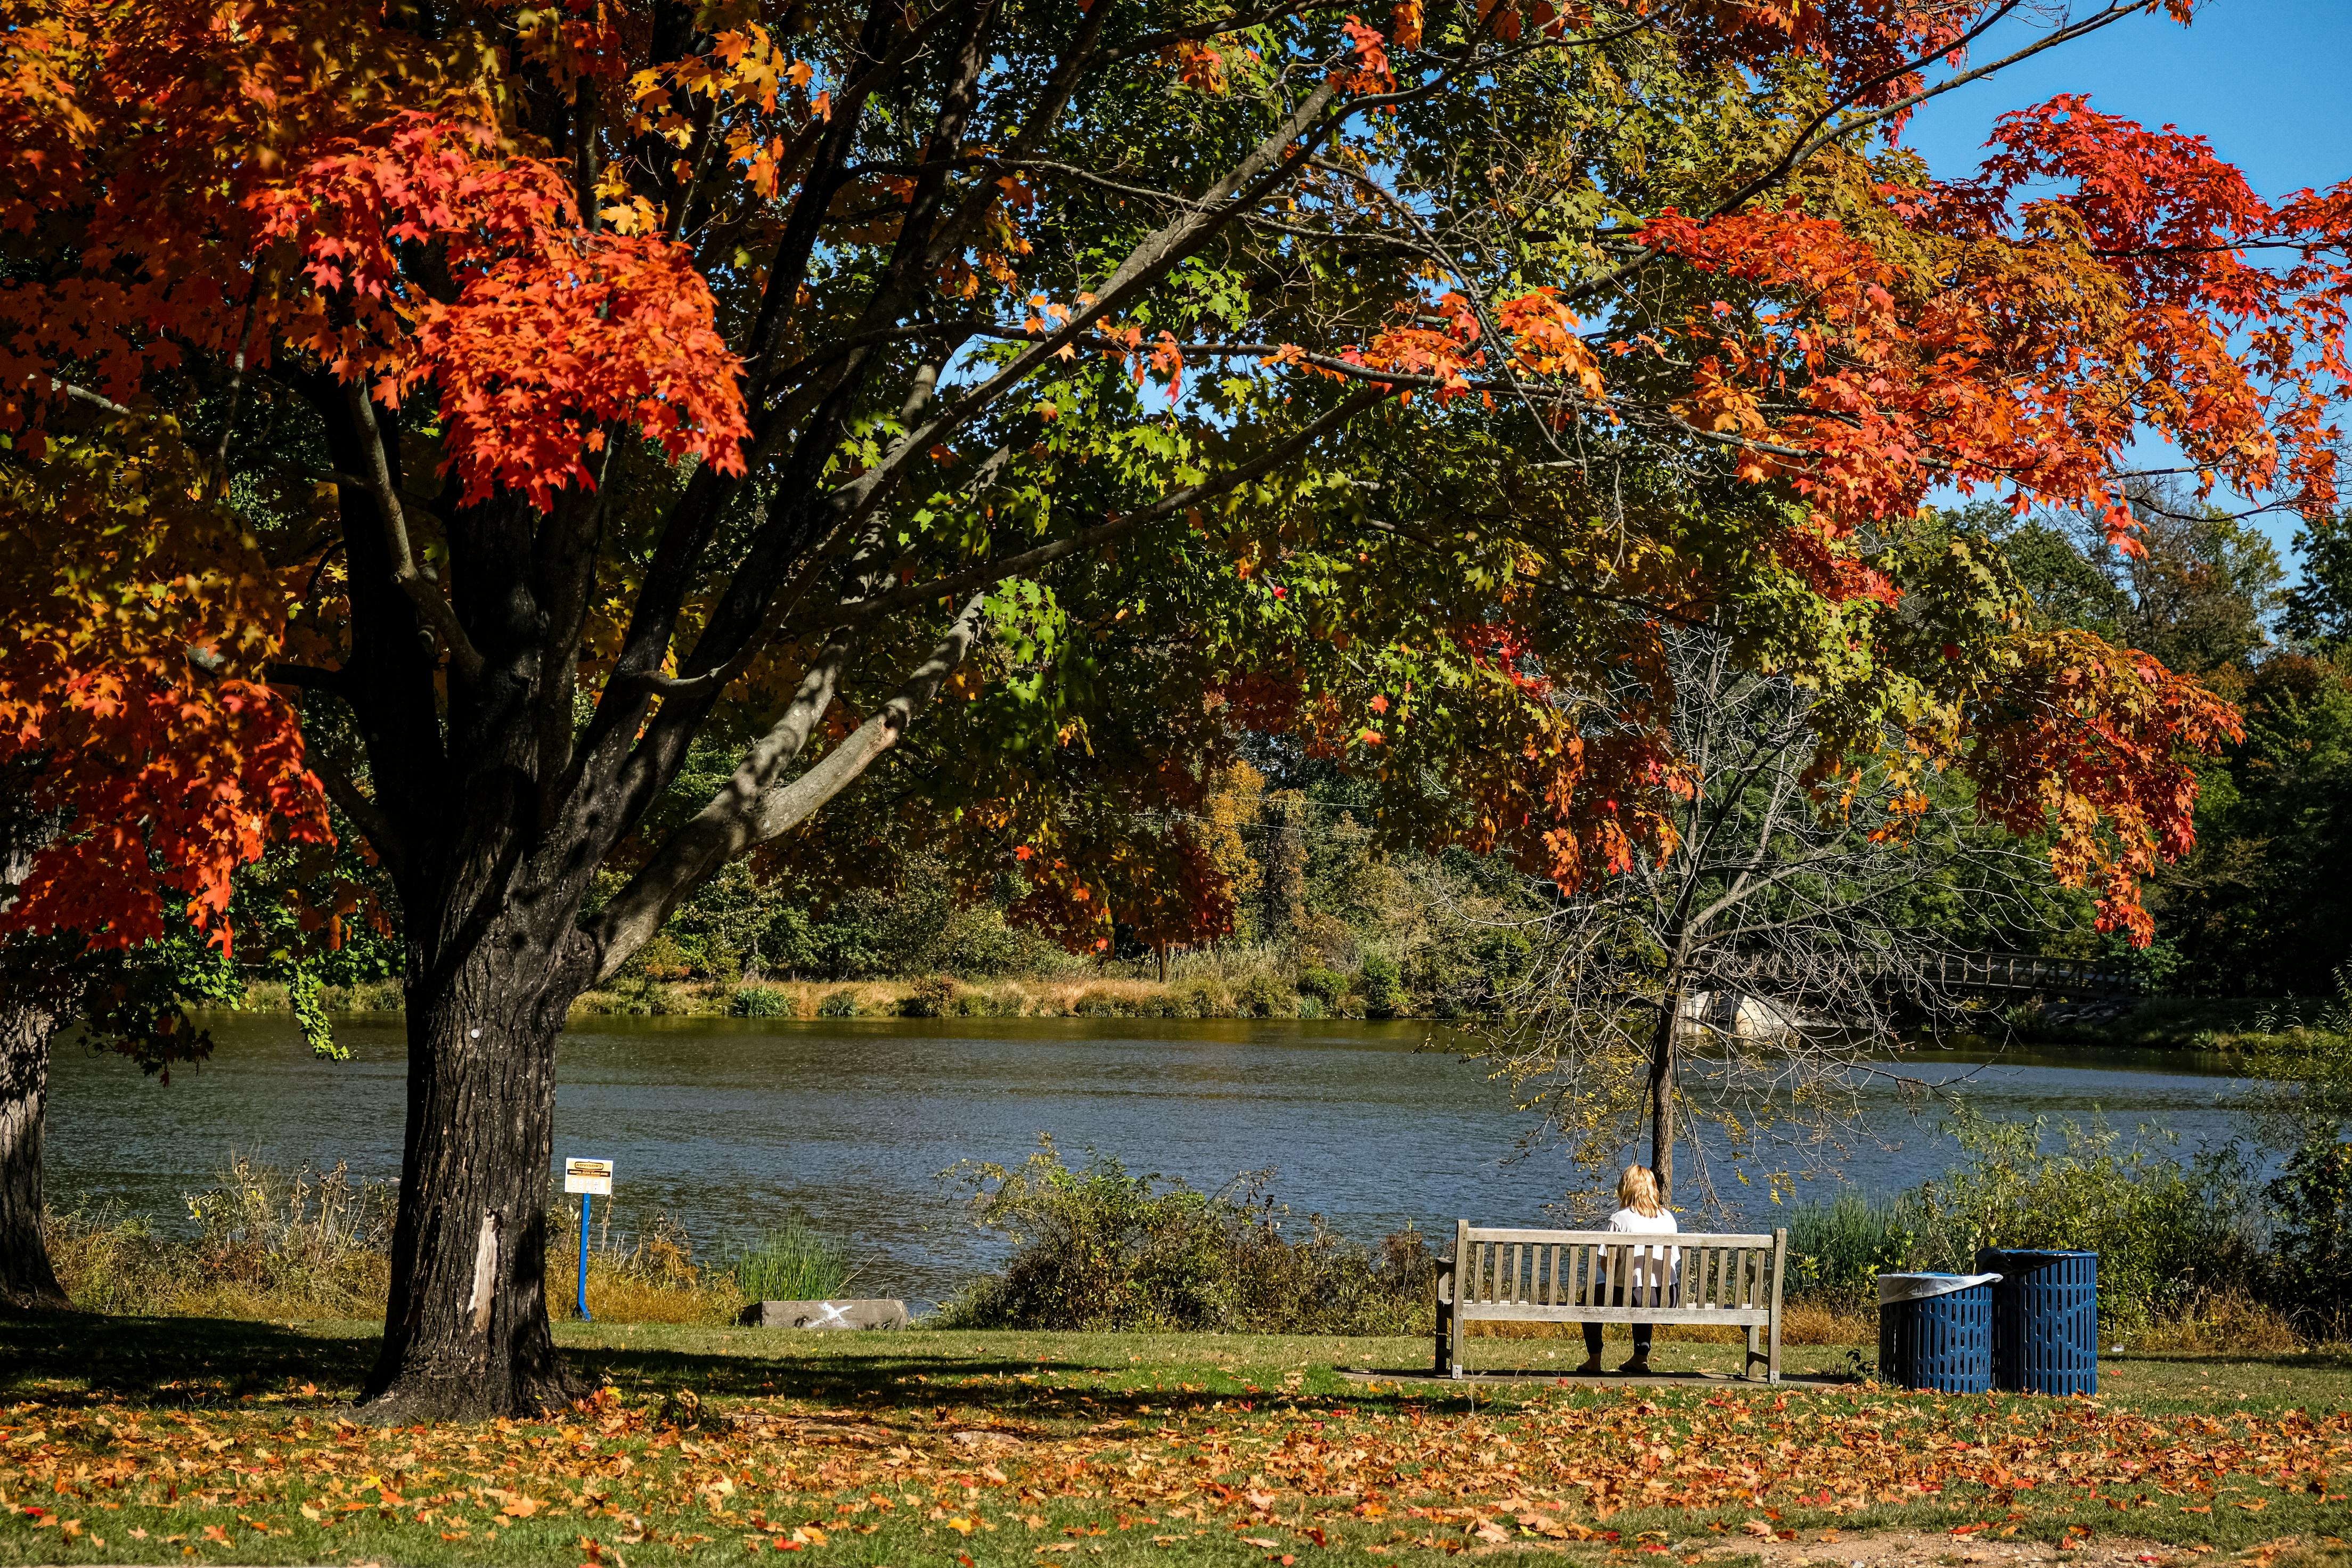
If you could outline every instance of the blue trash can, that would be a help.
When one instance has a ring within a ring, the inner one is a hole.
[[[1910,1273],[1879,1275],[1880,1315],[1879,1373],[1884,1380],[1911,1389],[1954,1393],[1984,1393],[1992,1389],[1992,1293],[1994,1276]]]
[[[2056,1394],[2095,1394],[2097,1386],[2097,1256],[2089,1251],[1985,1248],[1978,1255],[1978,1267],[2002,1276],[1993,1293],[1993,1384],[2000,1390]]]

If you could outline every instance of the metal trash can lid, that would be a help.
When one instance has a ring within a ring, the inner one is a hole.
[[[2003,1277],[1999,1273],[1958,1274],[1937,1273],[1894,1273],[1877,1275],[1879,1300],[1882,1306],[1897,1302],[1927,1299],[2000,1280]]]

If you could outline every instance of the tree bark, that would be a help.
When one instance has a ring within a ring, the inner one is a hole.
[[[57,963],[61,939],[18,936],[0,942],[0,1307],[23,1312],[71,1309],[47,1256],[43,1233],[43,1146],[50,1043],[70,987]],[[58,826],[55,817],[31,807],[31,784],[44,764],[39,758],[19,758],[0,768],[0,910],[13,906],[18,887],[30,873],[37,852],[52,839]]]
[[[516,932],[492,931],[444,985],[413,973],[409,993],[409,1094],[400,1206],[393,1241],[392,1289],[381,1356],[362,1394],[361,1416],[388,1425],[544,1413],[569,1404],[586,1388],[562,1363],[552,1340],[544,1289],[548,1170],[552,1151],[555,1041],[570,1001],[584,982],[576,956],[569,965],[545,943],[515,940]]]
[[[1649,1067],[1648,1093],[1652,1128],[1651,1164],[1662,1205],[1671,1205],[1675,1137],[1675,1047],[1678,1033],[1682,986],[1670,985],[1664,998],[1661,1016],[1654,1037]]]
[[[0,1305],[18,1312],[71,1310],[47,1253],[41,1227],[43,1206],[43,1140],[49,1047],[56,1017],[42,1001],[20,995],[0,1005]]]

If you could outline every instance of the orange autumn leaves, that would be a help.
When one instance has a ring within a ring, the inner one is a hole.
[[[21,931],[74,930],[100,946],[124,946],[162,935],[167,900],[184,899],[188,920],[226,950],[232,874],[278,843],[329,838],[321,788],[305,765],[294,712],[265,682],[265,664],[284,634],[284,595],[252,544],[217,506],[204,500],[178,439],[126,423],[128,435],[51,442],[46,460],[0,476],[0,759],[27,771],[14,781],[36,810],[55,815],[66,830],[37,856],[1,925]]]
[[[239,348],[256,371],[286,354],[312,355],[342,380],[365,382],[387,404],[430,384],[446,426],[443,458],[472,501],[505,487],[544,509],[565,484],[589,485],[609,427],[634,426],[671,454],[739,472],[745,422],[735,358],[716,328],[714,296],[687,251],[661,235],[595,232],[582,225],[566,168],[510,147],[477,85],[457,79],[404,108],[378,102],[369,71],[464,64],[397,58],[383,66],[301,69],[303,47],[331,56],[352,25],[321,8],[257,26],[239,5],[182,0],[119,16],[100,0],[48,0],[26,17],[8,45],[14,74],[44,85],[0,102],[0,127],[37,134],[41,175],[61,194],[97,192],[73,264],[0,286],[0,429],[42,426],[57,405],[54,367],[79,361],[103,394],[121,401],[188,347],[224,356]],[[209,115],[186,99],[194,58],[220,79]],[[439,287],[426,290],[401,249],[428,248],[441,259]],[[35,231],[44,208],[11,203],[10,226]],[[367,47],[425,53],[392,31]]]

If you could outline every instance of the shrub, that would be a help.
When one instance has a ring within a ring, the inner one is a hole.
[[[1299,970],[1295,986],[1301,995],[1314,998],[1327,1013],[1337,1013],[1349,987],[1345,977],[1328,968],[1309,967]]]
[[[1407,998],[1396,963],[1381,954],[1368,954],[1360,967],[1360,988],[1364,1000],[1364,1013],[1370,1018],[1392,1018],[1407,1010]]]
[[[1019,1016],[1021,1011],[1022,994],[1016,988],[985,989],[964,989],[955,996],[951,1011],[957,1016],[984,1017]]]
[[[797,1016],[797,1006],[793,994],[778,987],[754,984],[739,986],[730,997],[728,1011],[732,1016],[756,1018]]]
[[[355,1181],[342,1163],[322,1172],[304,1166],[290,1173],[235,1155],[213,1186],[186,1199],[194,1237],[165,1236],[148,1216],[126,1214],[118,1206],[43,1215],[44,1238],[68,1298],[84,1310],[144,1316],[199,1316],[271,1320],[381,1317],[388,1293],[394,1192],[388,1184]],[[593,1311],[619,1321],[730,1322],[740,1306],[730,1279],[703,1281],[691,1263],[691,1244],[681,1227],[659,1216],[653,1230],[619,1248],[592,1245],[589,1291]],[[549,1211],[547,1289],[551,1309],[568,1313],[575,1298],[579,1238],[576,1209],[564,1205]]]
[[[78,1307],[100,1312],[282,1317],[363,1317],[381,1312],[388,1289],[393,1195],[388,1184],[355,1181],[342,1163],[322,1173],[303,1165],[291,1174],[234,1154],[212,1187],[185,1200],[197,1234],[188,1240],[162,1236],[145,1216],[127,1215],[118,1207],[45,1216],[45,1237],[61,1284]]]
[[[2099,1252],[2102,1332],[2137,1332],[2158,1320],[2195,1314],[2206,1299],[2259,1274],[2259,1218],[2247,1163],[2234,1147],[2180,1163],[2143,1147],[2119,1148],[2119,1134],[2103,1125],[2061,1124],[2062,1148],[2042,1149],[2046,1121],[1998,1125],[1963,1109],[1953,1129],[1973,1163],[1919,1190],[1919,1230],[1937,1239],[1948,1266],[1965,1268],[1981,1246],[2083,1248]]]
[[[934,975],[916,982],[908,994],[900,1001],[898,1008],[901,1016],[932,1018],[950,1016],[955,1010],[955,1002],[961,988],[957,981],[946,975]]]
[[[1172,994],[1176,1005],[1175,1016],[1196,1019],[1214,1018],[1232,1016],[1234,1005],[1221,985],[1212,980],[1197,979],[1173,988]]]
[[[817,1016],[827,1018],[856,1017],[858,1013],[857,998],[854,990],[844,988],[828,994],[820,1000],[815,1010]]]
[[[855,1273],[840,1248],[801,1219],[794,1218],[766,1233],[758,1243],[736,1255],[730,1268],[737,1289],[744,1300],[822,1300],[844,1295]]]
[[[2352,1145],[2329,1131],[2307,1138],[2267,1190],[2275,1211],[2274,1250],[2281,1306],[2300,1329],[2315,1336],[2339,1339],[2352,1330],[2352,1308],[2344,1292],[2352,1276]]]
[[[1135,1009],[1126,999],[1114,993],[1099,989],[1091,989],[1080,994],[1070,1005],[1070,1014],[1075,1016],[1112,1017],[1134,1016]]]
[[[743,1302],[730,1271],[706,1271],[695,1265],[693,1242],[683,1226],[665,1213],[656,1213],[651,1228],[615,1247],[608,1243],[614,1211],[608,1205],[598,1210],[599,1226],[589,1253],[587,1295],[590,1310],[601,1321],[716,1324],[733,1322]],[[549,1211],[546,1289],[551,1312],[559,1317],[570,1317],[577,1300],[579,1238],[578,1210],[566,1205]]]
[[[1244,1178],[1223,1194],[1204,1194],[1181,1182],[1132,1173],[1116,1158],[1091,1155],[1084,1168],[1070,1169],[1049,1140],[1019,1169],[968,1162],[943,1174],[970,1187],[975,1223],[1010,1238],[1016,1249],[1003,1273],[977,1281],[947,1307],[942,1321],[950,1327],[1171,1331],[1210,1330],[1260,1332],[1394,1333],[1430,1327],[1434,1260],[1416,1232],[1398,1233],[1371,1253],[1349,1244],[1311,1215],[1303,1239],[1285,1234],[1289,1211],[1261,1194],[1270,1172]]]
[[[2118,1134],[2103,1125],[2062,1124],[2059,1148],[2044,1149],[2047,1121],[1998,1124],[1962,1106],[1950,1125],[1968,1162],[1912,1192],[1873,1203],[1853,1195],[1798,1210],[1790,1222],[1790,1292],[1848,1310],[1871,1303],[1875,1273],[1904,1270],[1974,1271],[1978,1251],[1986,1247],[2093,1250],[2098,1253],[2101,1332],[2111,1337],[2139,1335],[2158,1323],[2176,1324],[2207,1316],[2211,1304],[2264,1273],[2251,1171],[2235,1147],[2179,1162],[2143,1147],[2122,1148]]]
[[[1240,1016],[1256,1017],[1286,1017],[1299,1016],[1299,997],[1296,991],[1264,974],[1251,976],[1234,994],[1234,1006]]]
[[[1296,999],[1296,1016],[1302,1020],[1322,1019],[1329,1015],[1327,1005],[1319,997],[1301,993]]]

